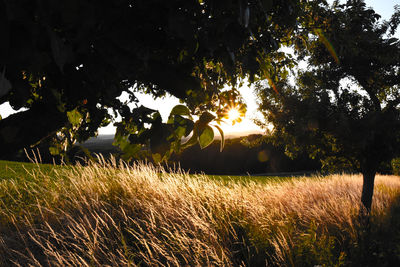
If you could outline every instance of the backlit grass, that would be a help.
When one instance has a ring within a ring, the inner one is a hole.
[[[363,264],[364,259],[376,264],[397,264],[400,247],[395,245],[399,237],[400,221],[396,211],[400,194],[400,179],[396,176],[377,176],[371,227],[367,234],[358,225],[357,218],[362,179],[359,175],[335,175],[327,177],[296,178],[278,182],[271,180],[240,182],[223,179],[211,179],[204,175],[190,175],[179,172],[166,172],[162,169],[148,165],[140,164],[130,166],[114,163],[91,164],[87,167],[55,168],[51,172],[43,171],[41,165],[29,173],[27,179],[11,178],[0,180],[0,266],[14,265],[19,266],[175,266],[312,266],[316,265],[333,266]]]

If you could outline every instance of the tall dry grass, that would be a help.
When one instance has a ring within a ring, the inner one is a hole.
[[[95,164],[57,170],[55,175],[48,176],[38,171],[31,173],[27,181],[5,180],[0,182],[0,266],[33,266],[220,266],[311,266],[315,265],[336,266],[348,263],[348,250],[359,242],[359,230],[357,219],[362,180],[361,175],[334,175],[327,177],[296,178],[286,182],[240,183],[213,180],[201,175],[193,176],[180,172],[167,172],[161,168],[143,164],[129,165],[114,162]],[[400,194],[400,178],[393,176],[377,176],[373,210],[373,218],[384,218],[390,210],[389,208]]]

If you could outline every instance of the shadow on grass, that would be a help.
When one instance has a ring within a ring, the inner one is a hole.
[[[352,266],[400,266],[400,196],[394,200],[387,213],[383,216],[372,216],[369,229],[360,229],[358,241],[349,249],[348,258]]]

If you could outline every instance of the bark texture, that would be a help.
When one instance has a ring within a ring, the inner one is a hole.
[[[372,205],[373,194],[374,190],[374,183],[376,171],[364,171],[363,174],[363,183],[361,200],[362,206],[361,208],[368,214],[370,213]]]

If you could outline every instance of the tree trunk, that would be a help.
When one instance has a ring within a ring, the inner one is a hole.
[[[11,156],[20,150],[38,142],[43,138],[63,127],[67,121],[67,117],[62,113],[58,111],[56,107],[49,106],[41,104],[31,108],[26,111],[16,113],[0,121],[0,157],[5,159]]]
[[[366,214],[367,215],[370,213],[372,204],[373,195],[374,187],[374,183],[376,171],[374,170],[367,170],[363,171],[363,183],[361,199],[361,212]]]

